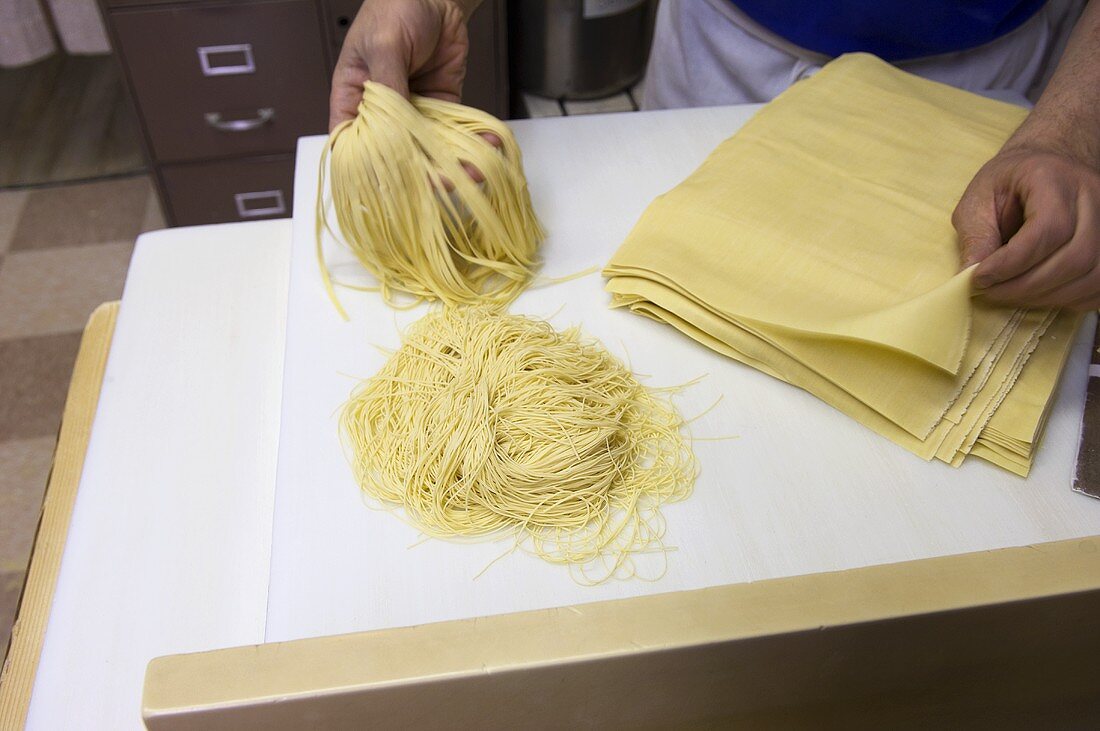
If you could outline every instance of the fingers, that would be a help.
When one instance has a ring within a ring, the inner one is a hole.
[[[334,70],[330,100],[329,132],[342,122],[355,117],[363,94],[363,84],[369,80],[384,84],[397,91],[407,98],[409,94],[408,81],[411,54],[410,43],[398,17],[387,16],[384,4],[363,4],[353,22],[343,44]]]
[[[484,182],[485,178],[479,169],[470,163],[465,161],[460,161],[461,166],[465,172],[475,183],[480,184]],[[439,180],[445,192],[450,193],[455,190],[455,186],[451,178],[445,175],[439,175]]]
[[[458,103],[465,72],[468,42],[464,15],[458,5],[442,0],[415,2],[407,0],[375,0],[363,4],[346,37],[335,69],[330,97],[329,132],[333,131],[338,125],[357,116],[363,93],[363,84],[369,81],[384,84],[409,99],[410,92]],[[467,175],[476,183],[483,183],[486,176],[475,166],[463,160],[462,165]],[[501,148],[504,142],[496,135],[485,132],[482,136],[492,147]],[[447,191],[453,191],[455,184],[444,176],[439,181]]]
[[[1001,247],[984,259],[974,273],[975,287],[986,288],[1018,277],[1047,259],[1073,239],[1077,226],[1076,195],[1063,184],[1052,180],[1024,184],[1017,191],[1017,195],[1024,200],[1025,221],[1016,233]]]
[[[463,168],[469,176],[476,183],[483,183],[485,178],[481,171],[474,165],[464,160],[460,161]],[[481,132],[477,135],[492,146],[499,152],[503,146],[503,142],[496,134],[489,132]]]
[[[1100,269],[1095,267],[1082,275],[1040,295],[1023,294],[1022,296],[1013,290],[1026,291],[1026,285],[1022,282],[1020,287],[1014,288],[1003,285],[982,294],[988,299],[999,304],[1029,307],[1050,307],[1055,308],[1066,307],[1083,310],[1096,308],[1100,301]]]
[[[979,174],[971,183],[961,198],[952,215],[952,223],[956,229],[959,239],[961,268],[965,269],[973,264],[983,260],[999,248],[1003,240],[998,220],[995,202],[995,176]]]
[[[1010,241],[978,266],[974,276],[974,286],[987,292],[999,287],[1001,292],[1024,290],[1036,295],[1060,285],[1093,267],[1092,254],[1084,243],[1071,247],[1074,236],[1072,221],[1050,221],[1059,214],[1052,214],[1044,217],[1030,219]]]
[[[1061,306],[1089,296],[1091,286],[1095,279],[1097,258],[1094,250],[1080,243],[1072,242],[1060,249],[1048,259],[1017,277],[981,291],[984,296],[994,302],[1009,304],[1020,304],[1025,303],[1029,306]]]
[[[460,102],[469,48],[467,27],[462,13],[453,2],[445,2],[439,20],[438,32],[430,49],[426,44],[420,48],[421,53],[413,55],[410,88],[417,94],[450,102]]]
[[[365,68],[338,65],[334,73],[330,98],[329,133],[339,124],[356,116],[359,104],[363,95],[363,85],[369,78]]]
[[[461,165],[468,176],[476,183],[481,183],[486,179],[479,169],[469,162],[461,161]]]
[[[982,293],[986,298],[999,303],[1057,307],[1066,306],[1085,307],[1100,296],[1100,213],[1097,209],[1099,203],[1084,192],[1071,204],[1064,202],[1060,208],[1049,209],[1027,222],[1014,239],[1025,235],[1032,236],[1027,224],[1038,222],[1031,230],[1046,232],[1049,237],[1046,242],[1037,244],[1033,252],[1013,255],[1020,261],[1038,260],[1018,275],[988,287]],[[1038,251],[1052,248],[1051,253],[1043,257],[1038,256]],[[1007,252],[1015,243],[1011,241],[1003,249]],[[1067,237],[1064,232],[1069,225],[1073,230]],[[1030,241],[1024,240],[1023,246],[1027,246]],[[1053,223],[1048,219],[1061,219]],[[1073,217],[1065,221],[1071,212]]]
[[[332,91],[330,95],[330,108],[329,129],[330,133],[340,122],[356,117],[359,104],[363,96],[363,84],[369,80],[386,85],[408,98],[409,94],[407,74],[400,50],[385,49],[373,44],[354,60],[344,58],[343,53],[334,73]]]
[[[462,159],[460,162],[467,175],[476,183],[480,184],[485,181],[485,177],[481,171],[471,163]],[[488,143],[499,150],[502,147],[503,143],[497,135],[487,132],[478,134]],[[446,192],[451,193],[454,189],[454,183],[446,176],[441,176],[440,179]]]
[[[987,299],[999,303],[1026,306],[1090,308],[1100,303],[1100,175],[1079,161],[1060,153],[1023,148],[998,154],[979,171],[958,204],[951,219],[959,235],[964,265],[978,262],[973,279],[975,288]]]
[[[363,50],[362,57],[366,65],[370,80],[385,85],[401,94],[405,98],[409,98],[409,60],[410,50],[408,42],[402,41],[399,34],[372,37]]]
[[[362,84],[368,80],[386,85],[408,99],[411,89],[419,94],[459,102],[468,49],[468,38],[463,11],[459,5],[449,0],[373,0],[363,3],[344,41],[333,78],[333,88],[330,98],[330,131],[338,124],[355,116],[362,93]]]

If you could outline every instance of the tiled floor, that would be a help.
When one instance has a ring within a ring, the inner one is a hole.
[[[84,324],[96,305],[120,297],[134,241],[141,232],[165,227],[150,179],[145,174],[82,184],[33,189],[0,191],[0,653],[6,652],[9,630],[15,612],[36,527],[70,375]]]

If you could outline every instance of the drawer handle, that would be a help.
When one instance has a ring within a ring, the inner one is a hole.
[[[281,215],[287,213],[283,195],[281,190],[270,190],[235,194],[234,199],[238,213],[241,218],[252,218],[275,215]],[[268,202],[268,205],[251,206],[257,202]]]
[[[208,126],[221,131],[232,132],[244,132],[258,129],[272,120],[275,115],[274,107],[258,108],[255,117],[246,119],[240,119],[224,120],[220,112],[208,112],[204,114],[204,119]]]
[[[211,76],[245,74],[255,73],[255,66],[251,44],[235,44],[231,45],[204,46],[196,48],[204,76]],[[221,64],[216,57],[221,57]]]

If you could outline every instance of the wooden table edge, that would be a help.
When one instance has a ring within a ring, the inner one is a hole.
[[[120,304],[116,301],[102,304],[93,311],[83,332],[64,407],[58,439],[28,568],[0,678],[0,728],[22,728],[26,720],[52,603],[100,393]]]

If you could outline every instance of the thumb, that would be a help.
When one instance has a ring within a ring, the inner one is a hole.
[[[408,80],[404,62],[399,51],[388,53],[373,51],[364,52],[361,58],[356,58],[344,48],[334,73],[332,88],[330,95],[330,108],[329,131],[331,132],[342,122],[355,118],[364,93],[364,84],[368,81],[375,81],[395,90],[407,99],[409,95]]]
[[[364,59],[370,80],[384,85],[396,91],[407,99],[410,95],[409,86],[409,62],[408,58],[409,50],[396,43],[386,43],[371,44],[364,54]]]
[[[957,231],[962,270],[983,260],[999,248],[1004,241],[997,214],[994,193],[991,186],[984,185],[976,180],[968,188],[957,205],[952,216],[952,223]]]
[[[363,95],[363,85],[367,78],[366,70],[348,65],[338,65],[334,73],[330,98],[330,109],[329,128],[330,132],[342,122],[354,118]]]

